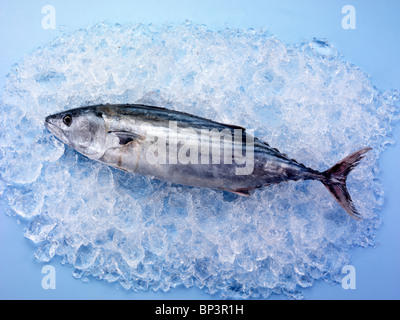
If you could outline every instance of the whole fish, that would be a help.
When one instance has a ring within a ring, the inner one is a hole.
[[[326,171],[322,172],[309,168],[249,134],[243,127],[220,123],[190,114],[158,107],[135,104],[126,105],[98,105],[78,108],[48,116],[45,120],[45,127],[60,140],[80,153],[89,158],[119,169],[156,178],[173,183],[197,187],[213,188],[228,191],[248,197],[251,190],[265,186],[291,180],[317,180],[321,181],[347,213],[356,220],[361,218],[354,205],[346,187],[346,178],[351,171],[371,148],[364,148],[348,156]]]

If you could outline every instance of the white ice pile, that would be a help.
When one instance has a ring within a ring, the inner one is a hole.
[[[315,39],[296,45],[285,44],[263,30],[221,30],[217,32],[187,23],[180,26],[111,25],[101,24],[63,36],[25,57],[8,75],[1,99],[0,114],[0,187],[1,203],[9,214],[26,223],[25,236],[37,245],[36,258],[46,263],[58,256],[63,264],[75,266],[74,277],[119,282],[123,287],[135,290],[169,290],[178,286],[196,286],[228,298],[268,297],[273,293],[299,298],[303,288],[311,286],[319,278],[335,284],[341,280],[341,268],[351,262],[351,248],[375,246],[375,235],[380,223],[380,212],[383,202],[383,189],[379,181],[378,157],[387,145],[392,143],[391,130],[399,115],[399,93],[379,91],[363,71],[347,62],[328,41]],[[226,123],[238,124],[255,130],[255,135],[299,161],[315,169],[324,170],[352,152],[366,146],[374,148],[349,177],[348,186],[356,206],[364,219],[358,222],[346,215],[321,183],[312,181],[292,182],[257,190],[250,199],[218,191],[173,185],[123,172],[89,160],[57,141],[44,127],[44,116],[63,110],[97,103],[132,103],[140,101],[195,114]]]

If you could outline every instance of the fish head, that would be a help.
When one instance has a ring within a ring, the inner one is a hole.
[[[89,107],[87,108],[82,108],[74,109],[51,115],[45,118],[45,126],[51,133],[61,141],[87,157],[94,159],[100,158],[106,150],[106,138],[107,132],[106,125],[101,112],[95,107]]]

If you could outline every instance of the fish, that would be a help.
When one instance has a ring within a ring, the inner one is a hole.
[[[325,186],[348,215],[357,220],[361,219],[361,215],[356,208],[346,186],[346,178],[371,148],[365,147],[349,155],[325,171],[314,170],[280,152],[265,142],[255,137],[243,127],[237,125],[225,124],[191,114],[166,108],[140,104],[103,104],[76,108],[47,116],[45,120],[45,126],[57,139],[86,157],[117,169],[142,175],[180,185],[223,190],[242,196],[251,196],[253,190],[286,181],[309,180],[318,180]]]

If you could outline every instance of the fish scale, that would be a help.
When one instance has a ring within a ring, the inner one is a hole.
[[[250,196],[250,191],[265,186],[291,180],[320,180],[347,213],[357,220],[361,217],[357,211],[347,190],[346,181],[348,175],[371,148],[364,148],[348,156],[329,169],[323,172],[311,169],[273,148],[267,143],[252,136],[241,126],[224,124],[184,112],[140,104],[127,104],[125,105],[99,105],[83,107],[69,110],[49,116],[45,119],[45,125],[58,139],[89,158],[122,170],[149,176],[172,183],[198,187],[220,189],[244,196]]]

